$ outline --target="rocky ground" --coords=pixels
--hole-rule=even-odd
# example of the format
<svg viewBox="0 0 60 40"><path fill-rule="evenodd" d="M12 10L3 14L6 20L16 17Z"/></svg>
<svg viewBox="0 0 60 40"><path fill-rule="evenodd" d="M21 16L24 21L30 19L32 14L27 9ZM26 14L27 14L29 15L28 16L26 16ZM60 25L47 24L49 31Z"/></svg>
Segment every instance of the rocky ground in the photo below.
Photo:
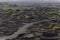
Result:
<svg viewBox="0 0 60 40"><path fill-rule="evenodd" d="M60 36L59 38L60 34L59 36L60 32L60 18L59 20L60 16L60 8L46 7L26 7L22 8L24 7L19 7L15 5L10 5L6 4L2 5L4 4L0 5L4 7L0 8L0 35L2 38L3 36L5 40L57 40L59 39L60 40ZM48 38L49 39L47 39L47 38Z"/></svg>

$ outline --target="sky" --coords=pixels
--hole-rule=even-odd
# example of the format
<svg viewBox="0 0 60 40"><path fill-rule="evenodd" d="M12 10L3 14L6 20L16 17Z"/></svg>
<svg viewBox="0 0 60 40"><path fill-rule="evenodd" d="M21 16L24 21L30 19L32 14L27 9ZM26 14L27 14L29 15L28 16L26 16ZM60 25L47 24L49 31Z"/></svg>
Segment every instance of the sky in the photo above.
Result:
<svg viewBox="0 0 60 40"><path fill-rule="evenodd" d="M31 2L60 2L60 0L0 0L0 2L12 1L20 1Z"/></svg>

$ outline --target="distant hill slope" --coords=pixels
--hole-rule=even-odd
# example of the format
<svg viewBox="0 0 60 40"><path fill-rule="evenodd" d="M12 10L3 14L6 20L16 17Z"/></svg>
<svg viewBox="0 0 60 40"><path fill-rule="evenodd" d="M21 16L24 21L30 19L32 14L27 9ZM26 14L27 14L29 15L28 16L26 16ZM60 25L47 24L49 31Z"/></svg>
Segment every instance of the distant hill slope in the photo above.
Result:
<svg viewBox="0 0 60 40"><path fill-rule="evenodd" d="M41 2L31 2L27 1L29 2L25 1L15 1L17 2L13 1L8 2L10 1L6 2L0 2L1 3L7 3L12 4L16 4L20 6L34 6L45 5L46 6L47 5L51 5L60 6L60 2L43 2L45 1Z"/></svg>

